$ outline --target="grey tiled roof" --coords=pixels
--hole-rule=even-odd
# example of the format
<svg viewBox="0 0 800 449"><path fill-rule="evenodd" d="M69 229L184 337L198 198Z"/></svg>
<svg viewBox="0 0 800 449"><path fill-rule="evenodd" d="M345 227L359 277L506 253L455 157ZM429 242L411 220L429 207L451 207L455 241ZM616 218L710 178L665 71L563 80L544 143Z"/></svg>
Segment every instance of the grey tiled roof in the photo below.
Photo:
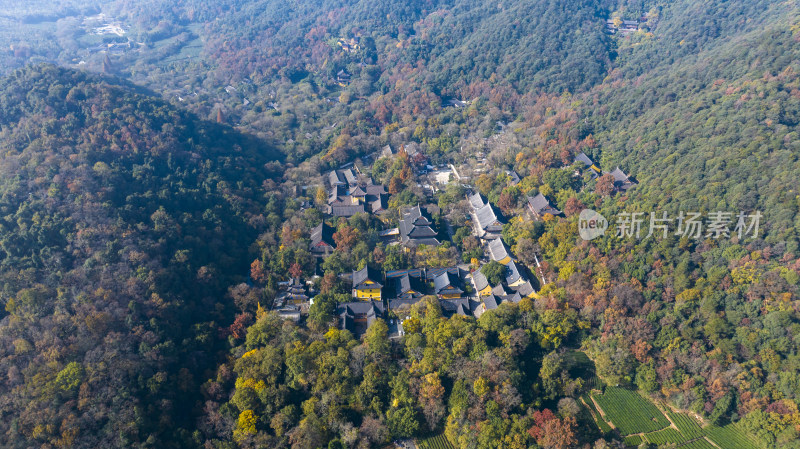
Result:
<svg viewBox="0 0 800 449"><path fill-rule="evenodd" d="M501 302L501 300L494 295L490 295L487 297L483 298L483 303L485 304L485 308L488 310L492 310L497 308Z"/></svg>
<svg viewBox="0 0 800 449"><path fill-rule="evenodd" d="M526 281L526 282L517 287L516 288L517 293L518 293L522 296L526 297L535 292L535 290L532 285L530 281Z"/></svg>
<svg viewBox="0 0 800 449"><path fill-rule="evenodd" d="M415 244L438 245L439 241L435 238L437 233L432 226L432 220L423 212L419 206L415 206L405 213L399 224L399 228L402 240L409 243Z"/></svg>
<svg viewBox="0 0 800 449"><path fill-rule="evenodd" d="M367 280L371 280L374 284L368 288L378 288L382 287L382 283L381 274L367 266L360 270L353 272L352 283L353 281L353 287L357 288L363 284Z"/></svg>
<svg viewBox="0 0 800 449"><path fill-rule="evenodd" d="M618 167L617 167L610 173L616 182L624 182L629 181L628 175L627 175Z"/></svg>
<svg viewBox="0 0 800 449"><path fill-rule="evenodd" d="M508 249L501 239L492 240L488 243L488 247L491 259L494 261L499 261L505 258L510 256Z"/></svg>
<svg viewBox="0 0 800 449"><path fill-rule="evenodd" d="M488 281L485 275L479 270L472 273L473 281L478 291L482 290L489 285Z"/></svg>
<svg viewBox="0 0 800 449"><path fill-rule="evenodd" d="M496 286L492 288L492 295L497 296L503 296L508 295L513 293L513 291L511 290L505 285L501 283Z"/></svg>
<svg viewBox="0 0 800 449"><path fill-rule="evenodd" d="M486 200L483 197L478 191L470 195L467 195L467 198L474 211L482 207L486 204Z"/></svg>
<svg viewBox="0 0 800 449"><path fill-rule="evenodd" d="M366 193L369 195L376 195L387 194L387 192L384 186L380 184L371 184L366 186Z"/></svg>
<svg viewBox="0 0 800 449"><path fill-rule="evenodd" d="M519 184L521 180L518 174L514 170L510 170L506 172L510 179L511 183L511 185L515 185Z"/></svg>
<svg viewBox="0 0 800 449"><path fill-rule="evenodd" d="M354 197L363 196L361 197L366 196L367 192L366 193L365 189L360 186L356 186L350 190L350 196L356 196Z"/></svg>
<svg viewBox="0 0 800 449"><path fill-rule="evenodd" d="M335 247L335 243L332 237L334 232L333 228L329 226L323 222L319 225L312 229L311 236L311 247L312 251L316 248L323 246Z"/></svg>
<svg viewBox="0 0 800 449"><path fill-rule="evenodd" d="M334 170L329 173L328 178L329 182L331 186L339 185L343 185L347 182L346 181L342 175L338 172Z"/></svg>
<svg viewBox="0 0 800 449"><path fill-rule="evenodd" d="M419 302L422 297L416 297L412 298L394 298L389 300L389 310L396 310L402 307L407 306L411 306Z"/></svg>
<svg viewBox="0 0 800 449"><path fill-rule="evenodd" d="M441 243L435 238L416 238L410 239L405 241L405 244L410 247L417 247L421 245L432 246L437 246Z"/></svg>
<svg viewBox="0 0 800 449"><path fill-rule="evenodd" d="M541 216L548 213L552 215L560 215L561 211L553 207L544 195L540 193L535 197L527 199L532 212Z"/></svg>
<svg viewBox="0 0 800 449"><path fill-rule="evenodd" d="M357 213L361 213L365 212L364 204L356 205L333 204L329 207L331 215L338 217L349 217L354 215Z"/></svg>
<svg viewBox="0 0 800 449"><path fill-rule="evenodd" d="M470 305L470 301L466 298L459 298L455 299L443 299L439 301L442 309L443 315L447 317L454 315L469 316L473 314Z"/></svg>
<svg viewBox="0 0 800 449"><path fill-rule="evenodd" d="M619 190L625 191L635 186L637 184L631 180L630 180L629 176L622 171L618 166L613 171L609 173L614 179L615 188Z"/></svg>
<svg viewBox="0 0 800 449"><path fill-rule="evenodd" d="M349 168L341 171L348 185L353 186L357 185L358 182L357 177L353 169Z"/></svg>
<svg viewBox="0 0 800 449"><path fill-rule="evenodd" d="M478 222L479 227L484 231L491 226L502 226L502 222L491 204L486 204L480 208L475 211L475 215Z"/></svg>
<svg viewBox="0 0 800 449"><path fill-rule="evenodd" d="M387 210L388 206L388 195L379 195L373 198L368 196L368 200L371 199L370 206L371 212L375 213Z"/></svg>
<svg viewBox="0 0 800 449"><path fill-rule="evenodd" d="M395 279L395 296L399 298L404 297L421 297L426 289L426 285L418 276L414 276L407 274Z"/></svg>
<svg viewBox="0 0 800 449"><path fill-rule="evenodd" d="M464 291L458 287L460 283L458 277L448 272L443 272L434 278L434 287L436 294L440 295L449 294L460 294Z"/></svg>
<svg viewBox="0 0 800 449"><path fill-rule="evenodd" d="M350 331L358 336L364 333L369 326L378 318L382 318L385 312L385 308L382 301L354 301L356 302L340 303L337 307L337 314L340 319L340 327Z"/></svg>
<svg viewBox="0 0 800 449"><path fill-rule="evenodd" d="M524 279L517 266L513 260L508 264L506 266L507 270L506 271L506 283L511 284L517 282L521 279Z"/></svg>
<svg viewBox="0 0 800 449"><path fill-rule="evenodd" d="M327 203L331 204L338 201L342 198L346 196L346 188L342 185L335 185L330 188Z"/></svg>
<svg viewBox="0 0 800 449"><path fill-rule="evenodd" d="M593 165L593 161L583 152L582 152L575 157L575 161L578 161L583 163L584 165L589 166Z"/></svg>

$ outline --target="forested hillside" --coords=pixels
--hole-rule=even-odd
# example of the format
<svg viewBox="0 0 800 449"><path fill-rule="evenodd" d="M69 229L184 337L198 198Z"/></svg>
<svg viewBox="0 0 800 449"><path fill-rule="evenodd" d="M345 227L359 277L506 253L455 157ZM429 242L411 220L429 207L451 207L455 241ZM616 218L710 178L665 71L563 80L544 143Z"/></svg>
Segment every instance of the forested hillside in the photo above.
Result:
<svg viewBox="0 0 800 449"><path fill-rule="evenodd" d="M654 418L641 424L647 431L666 431L670 412L692 419L685 448L799 448L800 442L800 8L796 1L459 0L187 1L74 1L53 16L37 2L0 15L0 65L0 183L0 373L0 447L163 447L332 449L382 447L397 438L440 435L457 448L563 448L672 443L645 436L617 409L613 430L591 400L607 405L642 402ZM462 265L477 271L484 251L473 232L466 193L477 191L507 217L501 241L539 280L536 295L474 317L448 317L434 297L419 302L402 322L406 332L389 342L389 326L377 320L362 341L337 326L336 305L351 300L350 274L363 266L383 271ZM762 213L758 236L647 236L650 214L695 212ZM360 213L348 218L326 214L328 171L350 163L389 192L385 215ZM399 227L402 206L429 205L443 245L405 251L385 240L380 232ZM598 210L613 225L623 212L643 212L642 238L619 238L612 233L588 242L578 236L578 214L584 207ZM308 278L320 294L298 325L268 311L284 281ZM311 255L312 230L325 220L336 248L319 260ZM125 33L98 35L80 20L101 10ZM531 220L528 199L541 194L563 214ZM453 164L466 178L440 185L426 172ZM617 192L608 173L618 166L636 180L635 188ZM582 151L601 169L574 162ZM49 60L70 68L28 64ZM622 34L623 19L635 24Z"/></svg>
<svg viewBox="0 0 800 449"><path fill-rule="evenodd" d="M211 29L212 57L235 75L267 74L293 67L298 71L327 69L328 73L334 73L352 60L396 69L417 67L424 70L419 74L422 83L435 91L456 94L467 85L494 77L523 90L570 91L584 89L602 80L609 63L608 39L603 30L603 7L597 2L485 2L439 1L386 3L360 2L349 4L330 2L321 8L308 2L260 5L247 3L241 10L235 8ZM360 51L348 58L342 58L329 39L362 34L369 39ZM250 45L253 39L271 41L273 45L262 47ZM239 33L243 15L248 17L246 33ZM400 76L400 70L385 70L383 76ZM285 51L296 48L301 53Z"/></svg>
<svg viewBox="0 0 800 449"><path fill-rule="evenodd" d="M183 433L190 432L198 385L204 381L204 371L215 367L219 327L230 320L231 309L221 299L230 283L247 275L247 249L266 220L259 212L260 189L272 174L271 149L219 125L202 121L124 85L112 84L98 77L49 66L37 66L15 72L3 80L0 107L0 291L5 315L0 329L2 378L0 385L3 446L128 447L148 442L151 447L177 447Z"/></svg>

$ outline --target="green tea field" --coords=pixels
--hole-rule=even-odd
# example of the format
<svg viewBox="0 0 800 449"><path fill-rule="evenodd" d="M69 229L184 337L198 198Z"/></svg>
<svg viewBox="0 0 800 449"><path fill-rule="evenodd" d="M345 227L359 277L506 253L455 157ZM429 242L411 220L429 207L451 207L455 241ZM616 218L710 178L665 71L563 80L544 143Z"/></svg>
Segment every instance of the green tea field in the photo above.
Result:
<svg viewBox="0 0 800 449"><path fill-rule="evenodd" d="M435 436L426 438L422 438L416 441L419 449L454 449L452 445L443 434L440 434Z"/></svg>
<svg viewBox="0 0 800 449"><path fill-rule="evenodd" d="M609 433L611 428L617 429L628 447L635 447L643 441L660 446L675 445L670 447L688 449L760 449L762 446L735 423L722 426L707 425L703 426L694 418L686 414L661 409L651 401L637 392L617 387L607 387L603 393L595 391L582 399L595 415L595 421L603 433Z"/></svg>

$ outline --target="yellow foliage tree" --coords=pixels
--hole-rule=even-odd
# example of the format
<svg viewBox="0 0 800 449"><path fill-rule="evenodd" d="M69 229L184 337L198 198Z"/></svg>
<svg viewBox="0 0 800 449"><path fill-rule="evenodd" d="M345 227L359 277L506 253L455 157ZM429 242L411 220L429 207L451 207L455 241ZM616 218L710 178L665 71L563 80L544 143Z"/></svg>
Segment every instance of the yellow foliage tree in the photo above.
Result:
<svg viewBox="0 0 800 449"><path fill-rule="evenodd" d="M445 390L441 383L438 372L432 372L423 376L423 381L421 390L421 394L424 399L438 399L444 396Z"/></svg>
<svg viewBox="0 0 800 449"><path fill-rule="evenodd" d="M490 390L488 382L483 377L479 377L473 384L473 390L475 394L479 397L483 398Z"/></svg>
<svg viewBox="0 0 800 449"><path fill-rule="evenodd" d="M411 317L403 321L402 325L404 330L406 334L413 334L421 332L421 323L419 318Z"/></svg>
<svg viewBox="0 0 800 449"><path fill-rule="evenodd" d="M246 410L241 412L238 418L237 429L243 433L252 435L256 434L256 430L255 426L257 421L257 418L253 410Z"/></svg>
<svg viewBox="0 0 800 449"><path fill-rule="evenodd" d="M328 195L326 191L322 186L318 186L316 190L315 197L315 202L319 205L323 205L327 203Z"/></svg>

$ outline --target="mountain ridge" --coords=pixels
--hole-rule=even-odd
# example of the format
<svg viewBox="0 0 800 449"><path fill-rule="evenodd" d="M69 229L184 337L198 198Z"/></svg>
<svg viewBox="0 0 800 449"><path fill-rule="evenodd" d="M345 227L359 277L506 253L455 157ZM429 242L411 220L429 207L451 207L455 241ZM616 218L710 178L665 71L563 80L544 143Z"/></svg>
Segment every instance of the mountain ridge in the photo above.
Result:
<svg viewBox="0 0 800 449"><path fill-rule="evenodd" d="M226 326L233 310L223 301L228 285L246 279L248 250L258 232L261 186L275 175L269 147L219 124L201 122L159 100L136 94L101 77L45 65L19 70L4 85L0 103L0 175L0 278L3 284L1 295L8 315L0 329L0 341L18 349L4 355L1 365L14 376L2 385L2 433L19 448L26 439L75 447L124 446L147 440L159 441L162 447L176 447L181 426L191 425L203 371L215 368L221 343L217 327Z"/></svg>

